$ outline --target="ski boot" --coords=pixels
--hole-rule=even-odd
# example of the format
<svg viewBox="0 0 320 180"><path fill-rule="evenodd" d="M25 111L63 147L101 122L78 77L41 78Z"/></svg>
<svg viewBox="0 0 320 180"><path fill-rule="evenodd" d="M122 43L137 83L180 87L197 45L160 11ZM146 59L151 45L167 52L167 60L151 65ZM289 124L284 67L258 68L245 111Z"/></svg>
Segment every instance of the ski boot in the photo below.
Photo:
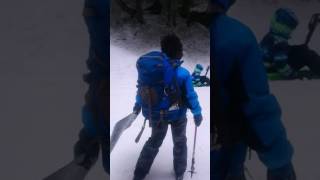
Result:
<svg viewBox="0 0 320 180"><path fill-rule="evenodd" d="M200 76L202 71L203 71L204 68L203 67L201 64L196 64L196 65L192 74L192 76Z"/></svg>
<svg viewBox="0 0 320 180"><path fill-rule="evenodd" d="M197 64L192 74L192 82L194 87L201 87L210 86L210 80L207 76L207 74L210 68L210 66L208 66L206 71L204 75L201 75L202 72L204 68L203 67L201 64Z"/></svg>
<svg viewBox="0 0 320 180"><path fill-rule="evenodd" d="M193 73L192 74L192 81L193 85L197 87L201 85L201 73L203 70L203 66L201 64L197 64L195 68L194 69Z"/></svg>

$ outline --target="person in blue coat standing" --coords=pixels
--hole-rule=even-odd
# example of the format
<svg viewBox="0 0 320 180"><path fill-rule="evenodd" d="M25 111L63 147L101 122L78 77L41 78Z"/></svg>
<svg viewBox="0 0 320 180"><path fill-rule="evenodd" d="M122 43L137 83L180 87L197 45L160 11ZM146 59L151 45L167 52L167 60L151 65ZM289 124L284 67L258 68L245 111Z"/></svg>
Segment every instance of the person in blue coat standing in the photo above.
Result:
<svg viewBox="0 0 320 180"><path fill-rule="evenodd" d="M108 80L109 63L109 0L85 0L84 10L83 13L89 34L90 45L89 46L89 56L87 60L87 65L90 72L84 76L85 83L88 83L89 87L85 97L85 104L82 110L82 120L84 126L80 132L79 137L79 141L75 144L74 151L74 157L77 163L89 170L96 162L99 154L100 149L102 150L103 166L108 175L110 171L109 152L109 115L109 109L107 105L109 96L109 78Z"/></svg>
<svg viewBox="0 0 320 180"><path fill-rule="evenodd" d="M153 162L166 135L169 125L171 126L174 146L173 150L174 162L174 171L176 176L176 180L183 180L184 174L186 170L187 162L187 139L186 135L187 117L186 118L187 109L190 109L193 115L196 126L200 126L202 119L201 107L199 103L197 94L194 90L192 82L192 77L186 68L181 67L182 61L183 46L179 38L174 34L165 35L161 40L161 52L152 52L139 58L152 58L150 59L146 59L146 62L159 62L159 58L161 63L156 66L152 65L153 68L162 67L162 62L167 61L173 66L176 64L175 69L173 72L175 91L180 93L173 93L171 88L163 88L162 85L166 78L156 77L157 70L151 71L150 76L144 77L147 79L154 76L149 85L145 86L143 81L146 81L143 77L147 70L143 70L139 75L137 96L135 105L133 109L136 114L139 114L141 110L145 118L149 120L149 124L152 130L151 136L145 144L137 162L134 173L134 180L143 180L149 172ZM157 99L162 102L162 99L166 99L169 95L170 100L177 99L177 104L175 101L166 108L162 103L156 103ZM137 64L138 72L141 67L142 62L138 60ZM150 104L161 104L162 107L158 108ZM159 76L166 76L168 73L164 74L160 71ZM156 82L157 78L160 83ZM160 88L160 91L156 90Z"/></svg>
<svg viewBox="0 0 320 180"><path fill-rule="evenodd" d="M256 151L260 160L267 168L267 180L296 180L294 169L292 164L293 148L287 137L285 129L281 121L281 110L275 97L270 93L267 76L263 63L261 50L254 35L248 27L225 14L234 1L228 0L210 0L209 10L213 15L210 29L211 35L211 61L214 74L212 100L212 135L211 166L212 179L219 180L245 180L244 169L245 158L248 147Z"/></svg>

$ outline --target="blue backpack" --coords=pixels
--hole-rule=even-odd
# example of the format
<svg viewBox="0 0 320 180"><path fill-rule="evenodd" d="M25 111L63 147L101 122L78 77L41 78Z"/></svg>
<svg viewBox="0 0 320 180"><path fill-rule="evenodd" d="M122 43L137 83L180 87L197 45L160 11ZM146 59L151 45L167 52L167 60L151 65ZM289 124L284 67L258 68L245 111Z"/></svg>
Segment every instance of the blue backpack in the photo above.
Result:
<svg viewBox="0 0 320 180"><path fill-rule="evenodd" d="M141 98L141 102L143 114L146 118L150 120L154 117L158 117L167 112L173 110L177 110L181 101L181 93L179 85L177 81L177 68L183 63L179 60L171 60L163 53L156 51L154 51L141 56L138 60L136 64L138 73L138 94Z"/></svg>

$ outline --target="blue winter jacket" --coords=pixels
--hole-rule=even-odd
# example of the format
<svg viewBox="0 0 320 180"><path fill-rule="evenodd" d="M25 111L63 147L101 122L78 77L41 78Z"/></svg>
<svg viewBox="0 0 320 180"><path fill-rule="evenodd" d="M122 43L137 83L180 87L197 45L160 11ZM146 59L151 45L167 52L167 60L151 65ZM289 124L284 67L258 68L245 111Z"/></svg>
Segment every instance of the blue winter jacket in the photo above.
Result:
<svg viewBox="0 0 320 180"><path fill-rule="evenodd" d="M266 72L263 64L261 51L255 37L250 29L236 20L231 18L224 14L214 15L211 25L211 61L215 70L215 77L219 83L218 93L222 100L220 107L225 113L230 106L236 106L237 111L232 116L236 119L242 116L251 136L243 141L249 141L254 139L254 147L263 163L269 168L278 168L290 162L293 154L293 149L287 139L285 130L280 120L281 114L281 110L275 97L270 93L268 83ZM214 125L215 120L211 121Z"/></svg>
<svg viewBox="0 0 320 180"><path fill-rule="evenodd" d="M90 73L86 76L86 81L90 82L108 78L109 65L108 61L110 52L109 47L110 40L109 33L109 0L86 0L85 3L84 14L85 20L90 36L90 46L89 57L87 61L87 65Z"/></svg>
<svg viewBox="0 0 320 180"><path fill-rule="evenodd" d="M87 131L91 136L95 136L104 132L108 129L108 125L105 124L106 121L103 117L102 112L99 112L97 117L91 112L92 107L97 105L101 99L96 93L99 86L99 82L102 80L106 80L109 76L108 72L109 68L108 69L109 63L107 63L109 56L109 0L85 0L83 14L85 22L86 23L89 35L89 56L87 62L89 73L85 77L86 82L88 82L90 86L87 95L91 97L90 103L87 102L82 111L82 117L84 126Z"/></svg>
<svg viewBox="0 0 320 180"><path fill-rule="evenodd" d="M182 99L183 99L182 103L179 108L180 109L174 110L170 110L164 115L163 120L170 121L176 121L181 119L185 119L187 110L189 108L194 116L199 115L201 114L201 110L202 110L198 100L198 96L194 89L192 82L192 77L187 69L184 68L180 66L176 69L177 81L182 91ZM160 120L160 116L159 112L152 112L152 116L151 120L154 121L158 121ZM142 105L142 101L140 96L137 92L136 99L136 106L140 106ZM149 117L149 109L144 109L143 107L142 112L145 117Z"/></svg>

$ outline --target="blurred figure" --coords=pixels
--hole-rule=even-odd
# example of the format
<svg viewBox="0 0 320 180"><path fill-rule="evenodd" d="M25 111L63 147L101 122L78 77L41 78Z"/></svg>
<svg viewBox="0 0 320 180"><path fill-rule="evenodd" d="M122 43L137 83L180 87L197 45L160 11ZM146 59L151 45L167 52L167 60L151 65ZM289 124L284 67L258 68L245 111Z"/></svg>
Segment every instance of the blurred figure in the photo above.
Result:
<svg viewBox="0 0 320 180"><path fill-rule="evenodd" d="M85 99L85 104L82 110L82 118L84 126L79 135L79 139L74 148L75 162L89 170L96 162L99 154L99 150L102 149L103 166L108 175L110 171L109 148L109 109L107 105L109 102L108 98L109 70L109 0L85 0L84 17L88 30L90 39L89 56L87 63L89 73L85 75L84 80L88 83L89 87Z"/></svg>
<svg viewBox="0 0 320 180"><path fill-rule="evenodd" d="M247 149L248 147L256 151L260 160L267 168L267 180L295 180L296 178L292 162L293 148L287 138L286 131L281 121L281 110L275 97L270 93L268 83L267 75L262 62L262 53L255 37L249 28L240 22L226 15L227 10L235 2L231 0L211 0L209 9L213 16L211 23L211 63L214 74L210 77L214 77L213 84L212 101L211 105L213 115L211 124L212 134L211 167L212 179L217 180L245 180L244 166Z"/></svg>
<svg viewBox="0 0 320 180"><path fill-rule="evenodd" d="M290 45L288 41L291 39L293 31L295 30L299 23L296 15L291 9L281 8L276 11L271 19L270 28L269 32L266 34L260 44L261 48L263 52L263 61L269 75L269 79L284 79L311 78L316 75L320 76L320 58L318 54L314 51L308 48L307 43L300 45ZM316 23L311 25L314 29L318 22L315 19L315 22L311 22L309 23ZM300 70L305 67L309 69L302 71Z"/></svg>

